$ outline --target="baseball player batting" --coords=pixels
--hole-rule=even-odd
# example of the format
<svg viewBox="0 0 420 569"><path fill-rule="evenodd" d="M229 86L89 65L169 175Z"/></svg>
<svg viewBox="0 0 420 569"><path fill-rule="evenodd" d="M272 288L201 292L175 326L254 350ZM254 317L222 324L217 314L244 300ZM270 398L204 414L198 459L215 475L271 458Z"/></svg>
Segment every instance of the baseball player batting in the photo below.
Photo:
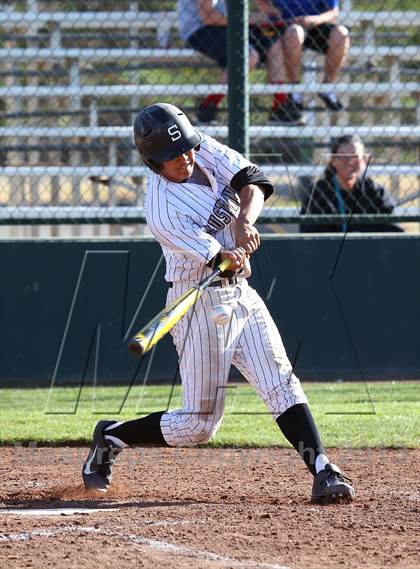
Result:
<svg viewBox="0 0 420 569"><path fill-rule="evenodd" d="M254 225L266 200L275 189L260 169L234 150L195 130L184 113L171 104L153 104L139 111L134 124L134 139L141 158L150 170L145 201L145 208L148 225L161 246L166 262L167 306L209 274L225 260L230 260L229 271L225 271L207 287L187 314L174 325L171 332L178 354L183 391L183 409L157 412L131 421L102 420L97 423L90 452L83 466L82 475L86 489L98 493L107 492L111 481L112 468L116 455L128 445L192 446L207 442L217 430L222 420L229 371L232 363L254 387L286 438L299 453L314 478L311 499L316 502L347 502L353 499L354 491L350 480L344 477L339 468L328 459L299 380L294 373L285 351L280 334L264 302L247 281L251 271L249 259L260 245L260 236ZM213 307L228 304L233 312L229 327L218 326L210 317Z"/></svg>

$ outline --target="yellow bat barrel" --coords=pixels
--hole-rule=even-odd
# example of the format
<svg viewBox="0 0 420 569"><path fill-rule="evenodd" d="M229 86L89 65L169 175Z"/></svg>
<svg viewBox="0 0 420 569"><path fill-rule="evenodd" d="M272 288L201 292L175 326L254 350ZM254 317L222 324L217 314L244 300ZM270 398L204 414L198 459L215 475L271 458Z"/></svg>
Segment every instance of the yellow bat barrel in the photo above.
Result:
<svg viewBox="0 0 420 569"><path fill-rule="evenodd" d="M195 303L201 295L203 293L195 288L189 290L184 298L178 299L176 305L172 304L165 309L155 317L135 336L131 339L128 345L129 351L137 356L141 356L150 350L186 313Z"/></svg>
<svg viewBox="0 0 420 569"><path fill-rule="evenodd" d="M209 284L225 270L229 268L231 261L225 258L213 273L195 285L177 298L160 312L139 332L132 338L128 344L128 348L130 352L137 356L141 356L149 351L186 313L195 303Z"/></svg>

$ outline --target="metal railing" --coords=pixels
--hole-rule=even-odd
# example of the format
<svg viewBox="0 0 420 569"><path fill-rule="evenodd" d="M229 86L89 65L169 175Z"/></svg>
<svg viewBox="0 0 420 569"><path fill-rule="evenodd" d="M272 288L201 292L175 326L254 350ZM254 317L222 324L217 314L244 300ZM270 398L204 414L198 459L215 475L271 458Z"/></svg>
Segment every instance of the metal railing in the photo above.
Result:
<svg viewBox="0 0 420 569"><path fill-rule="evenodd" d="M156 2L120 2L117 10L62 10L58 1L45 3L29 0L18 5L0 2L0 223L4 225L35 223L91 222L100 208L99 220L117 224L140 222L147 171L139 161L132 142L131 125L136 111L144 105L161 100L182 106L195 123L197 109L203 98L210 93L227 94L229 88L218 81L219 72L214 62L186 45L179 36L175 2L166 2L164 9L156 9ZM276 193L262 219L294 223L300 221L302 203L327 165L331 141L345 134L358 134L364 141L371 156L368 174L392 196L396 205L393 215L395 220L418 221L419 194L420 86L418 81L420 53L416 31L420 22L420 13L416 11L360 11L357 2L342 2L340 21L350 28L351 44L347 60L335 85L322 84L323 56L305 55L302 83L297 85L286 83L280 87L284 93L301 93L305 99L306 126L285 126L269 122L271 101L280 88L267 82L264 65L251 72L248 79L250 126L246 130L252 160L259 164L276 185ZM228 107L222 102L212 123L197 126L203 131L223 141L228 141ZM327 112L316 95L333 90L342 100L344 108L341 112ZM122 208L131 208L133 213L122 216ZM90 208L89 215L80 214L81 208Z"/></svg>

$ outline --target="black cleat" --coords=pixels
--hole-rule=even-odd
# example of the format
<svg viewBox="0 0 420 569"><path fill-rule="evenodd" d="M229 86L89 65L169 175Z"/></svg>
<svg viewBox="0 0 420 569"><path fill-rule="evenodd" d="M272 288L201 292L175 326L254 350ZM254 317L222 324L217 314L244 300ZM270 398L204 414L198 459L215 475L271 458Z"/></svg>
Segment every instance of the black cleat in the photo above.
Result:
<svg viewBox="0 0 420 569"><path fill-rule="evenodd" d="M318 95L323 102L327 108L329 110L334 111L338 111L342 110L343 106L341 102L338 98L334 93L319 93L319 95Z"/></svg>
<svg viewBox="0 0 420 569"><path fill-rule="evenodd" d="M120 453L122 449L114 446L105 442L103 432L106 427L117 422L112 420L102 420L97 423L93 435L93 439L89 454L82 468L82 477L86 490L96 493L106 493L109 487L112 477L112 466L115 460L116 455Z"/></svg>
<svg viewBox="0 0 420 569"><path fill-rule="evenodd" d="M353 500L355 493L351 483L351 480L343 476L339 468L335 465L331 463L328 463L323 470L316 475L314 481L312 491L311 501L319 503L334 503L349 502Z"/></svg>
<svg viewBox="0 0 420 569"><path fill-rule="evenodd" d="M302 114L303 106L302 98L297 95L291 93L285 102L270 110L269 123L273 125L294 126L302 126L306 123Z"/></svg>

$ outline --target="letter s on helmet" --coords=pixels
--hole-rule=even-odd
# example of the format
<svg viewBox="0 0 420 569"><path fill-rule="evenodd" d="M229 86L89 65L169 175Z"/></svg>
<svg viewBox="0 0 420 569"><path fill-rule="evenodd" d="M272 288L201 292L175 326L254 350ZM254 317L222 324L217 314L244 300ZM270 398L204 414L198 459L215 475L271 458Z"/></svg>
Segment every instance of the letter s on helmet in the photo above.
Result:
<svg viewBox="0 0 420 569"><path fill-rule="evenodd" d="M159 173L162 168L162 163L175 158L189 151L200 144L202 137L193 127L183 111L173 105L161 103L148 106L141 110L137 115L134 122L134 140L139 153L144 163L155 172Z"/></svg>

